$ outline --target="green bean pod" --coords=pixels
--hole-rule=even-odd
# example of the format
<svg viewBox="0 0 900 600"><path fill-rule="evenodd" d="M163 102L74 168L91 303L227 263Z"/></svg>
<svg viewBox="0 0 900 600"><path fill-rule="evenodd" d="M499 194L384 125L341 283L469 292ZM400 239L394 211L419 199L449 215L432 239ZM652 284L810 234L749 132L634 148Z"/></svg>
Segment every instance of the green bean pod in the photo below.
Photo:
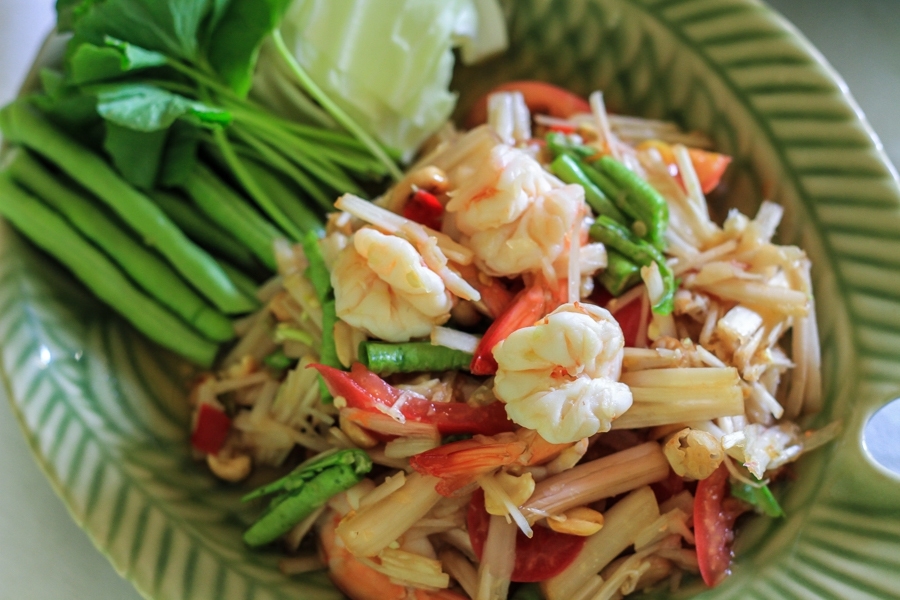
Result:
<svg viewBox="0 0 900 600"><path fill-rule="evenodd" d="M468 371L473 355L469 353L441 346L433 345L429 342L386 343L387 342L366 341L360 344L359 355L360 361L372 371L383 376L400 373L454 371Z"/></svg>
<svg viewBox="0 0 900 600"><path fill-rule="evenodd" d="M319 244L319 235L315 232L308 232L301 240L302 246L309 265L304 275L310 282L313 286L315 290L320 303L324 304L329 298L333 297L333 289L331 283L330 274L324 260Z"/></svg>
<svg viewBox="0 0 900 600"><path fill-rule="evenodd" d="M560 154L551 164L551 169L563 182L580 185L584 188L585 199L596 214L606 216L622 224L628 223L626 218L616 206L586 176L577 161L567 154Z"/></svg>
<svg viewBox="0 0 900 600"><path fill-rule="evenodd" d="M589 231L592 238L617 251L640 266L650 266L653 262L657 263L664 286L664 293L662 297L652 308L654 313L662 315L670 314L673 308L674 298L676 287L673 273L666 263L665 258L658 249L646 242L635 237L628 229L606 217L601 216L597 218Z"/></svg>
<svg viewBox="0 0 900 600"><path fill-rule="evenodd" d="M141 236L145 244L157 249L179 273L192 283L195 288L226 314L246 312L254 308L219 267L210 255L190 240L165 214L157 205L118 176L102 158L74 141L51 125L44 117L27 105L26 100L17 100L0 111L0 127L9 142L21 144L39 153L58 166L69 176L112 208L125 223Z"/></svg>
<svg viewBox="0 0 900 600"><path fill-rule="evenodd" d="M338 466L321 473L298 489L275 498L259 520L244 533L243 539L246 544L252 547L264 545L277 539L289 531L294 526L327 502L331 497L351 487L359 482L360 478L352 468L347 466Z"/></svg>
<svg viewBox="0 0 900 600"><path fill-rule="evenodd" d="M311 231L318 232L324 230L324 225L320 216L303 202L301 194L289 188L287 184L280 179L278 175L260 163L249 159L245 164L245 168L256 180L260 186L281 209L295 224L305 234Z"/></svg>
<svg viewBox="0 0 900 600"><path fill-rule="evenodd" d="M200 213L190 200L165 192L155 190L150 192L150 196L175 224L188 234L191 238L235 265L251 271L259 269L260 265L250 250L224 229L220 227L209 218Z"/></svg>
<svg viewBox="0 0 900 600"><path fill-rule="evenodd" d="M30 240L56 258L72 272L101 300L113 308L149 338L203 367L210 367L217 352L218 346L200 335L184 322L137 289L125 275L100 251L75 231L62 217L16 185L8 175L0 172L0 213Z"/></svg>
<svg viewBox="0 0 900 600"><path fill-rule="evenodd" d="M608 263L606 269L601 272L598 278L601 283L613 296L617 297L641 281L640 272L640 267L631 260L615 250L609 249L607 251Z"/></svg>
<svg viewBox="0 0 900 600"><path fill-rule="evenodd" d="M12 159L8 162L7 171L11 177L61 214L78 230L103 250L146 292L194 327L208 339L219 342L231 340L235 335L231 321L221 313L210 306L179 277L168 264L133 238L86 197L65 185L25 150L19 148L13 151Z"/></svg>
<svg viewBox="0 0 900 600"><path fill-rule="evenodd" d="M601 172L606 175L621 189L626 193L628 203L634 208L635 212L647 227L647 238L654 247L661 251L666 248L665 236L669 218L668 205L665 200L652 186L639 176L630 170L622 163L609 156L605 156L594 163Z"/></svg>
<svg viewBox="0 0 900 600"><path fill-rule="evenodd" d="M228 231L242 243L268 268L275 270L276 266L273 247L274 240L283 235L240 196L220 180L208 169L198 164L184 183L184 189L198 208L220 227Z"/></svg>
<svg viewBox="0 0 900 600"><path fill-rule="evenodd" d="M245 496L242 500L246 501L273 493L279 492L262 515L244 534L243 539L250 546L260 546L275 540L327 502L331 497L357 484L372 467L372 461L364 451L356 449L339 451L307 465L302 465L288 475Z"/></svg>
<svg viewBox="0 0 900 600"><path fill-rule="evenodd" d="M276 493L292 491L301 487L321 472L336 466L351 466L357 474L364 475L372 469L372 461L368 454L363 450L353 448L349 449L339 450L310 462L303 463L297 467L290 473L272 482L257 489L241 498L242 503L258 498Z"/></svg>

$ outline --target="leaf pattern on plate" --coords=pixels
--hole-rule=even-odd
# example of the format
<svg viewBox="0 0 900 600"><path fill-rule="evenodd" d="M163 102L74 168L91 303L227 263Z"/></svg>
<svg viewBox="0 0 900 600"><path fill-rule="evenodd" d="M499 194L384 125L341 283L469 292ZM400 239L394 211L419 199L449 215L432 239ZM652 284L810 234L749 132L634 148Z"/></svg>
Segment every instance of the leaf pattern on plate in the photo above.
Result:
<svg viewBox="0 0 900 600"><path fill-rule="evenodd" d="M779 520L755 518L740 532L734 576L711 592L689 582L677 597L703 592L703 598L873 598L893 596L900 587L900 511L896 507L900 481L872 465L860 438L866 419L884 403L900 394L900 191L895 176L842 82L788 23L754 0L505 0L512 47L503 57L456 73L462 95L459 112L500 80L534 78L559 83L583 93L600 88L613 111L676 120L687 128L707 131L720 149L736 158L726 180L727 203L751 214L764 197L786 206L781 240L802 245L812 257L823 352L825 409L813 425L841 418L845 431L837 442L802 460L800 476L780 499L789 517ZM321 573L307 580L285 578L277 572L274 553L249 553L239 536L253 509L239 506L240 489L217 484L188 456L183 367L91 302L77 284L6 228L0 237L0 358L9 396L36 458L76 519L115 566L149 599L254 598L339 598Z"/></svg>

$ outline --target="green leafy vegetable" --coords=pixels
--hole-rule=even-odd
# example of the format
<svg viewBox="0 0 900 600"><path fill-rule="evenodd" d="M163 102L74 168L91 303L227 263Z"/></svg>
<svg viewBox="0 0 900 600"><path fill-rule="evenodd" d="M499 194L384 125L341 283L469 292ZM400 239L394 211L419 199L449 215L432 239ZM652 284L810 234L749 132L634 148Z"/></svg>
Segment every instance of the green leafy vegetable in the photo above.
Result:
<svg viewBox="0 0 900 600"><path fill-rule="evenodd" d="M145 84L120 84L98 89L97 94L97 113L108 121L138 131L155 131L168 128L178 119L183 117L191 119L195 124L210 125L228 125L231 121L231 115L227 111Z"/></svg>
<svg viewBox="0 0 900 600"><path fill-rule="evenodd" d="M290 0L257 0L252 2L244 1L231 1L223 8L219 7L219 12L215 15L216 26L210 36L207 57L208 62L239 95L244 96L250 91L253 72L262 42L280 22L285 11L290 4Z"/></svg>
<svg viewBox="0 0 900 600"><path fill-rule="evenodd" d="M188 60L197 59L199 50L198 33L200 25L208 10L208 0L61 0L57 7L60 31L74 31L77 40L87 41L99 46L109 37L128 41L138 46Z"/></svg>
<svg viewBox="0 0 900 600"><path fill-rule="evenodd" d="M138 47L123 41L107 37L104 46L98 46L88 43L80 44L71 55L68 63L70 81L75 84L81 84L117 78L130 72L153 67L160 67L168 64L165 55Z"/></svg>

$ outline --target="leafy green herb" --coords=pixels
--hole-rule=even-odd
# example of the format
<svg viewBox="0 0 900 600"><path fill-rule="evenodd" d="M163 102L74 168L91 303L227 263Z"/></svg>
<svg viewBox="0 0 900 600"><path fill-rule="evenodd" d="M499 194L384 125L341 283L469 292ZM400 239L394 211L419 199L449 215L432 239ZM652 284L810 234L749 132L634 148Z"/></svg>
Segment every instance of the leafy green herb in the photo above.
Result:
<svg viewBox="0 0 900 600"><path fill-rule="evenodd" d="M290 0L257 0L252 2L242 1L231 1L216 17L216 27L210 36L207 57L208 62L231 87L241 96L245 96L251 87L252 76L262 42L279 24L284 13L290 4Z"/></svg>
<svg viewBox="0 0 900 600"><path fill-rule="evenodd" d="M179 118L186 118L199 125L228 125L232 117L227 111L198 102L150 85L129 83L114 85L97 90L97 112L106 120L137 131L155 131L168 128Z"/></svg>
<svg viewBox="0 0 900 600"><path fill-rule="evenodd" d="M117 78L133 71L154 67L162 67L168 63L165 55L145 49L111 37L106 37L104 46L99 46L89 43L78 45L68 60L70 81L75 84L81 84Z"/></svg>

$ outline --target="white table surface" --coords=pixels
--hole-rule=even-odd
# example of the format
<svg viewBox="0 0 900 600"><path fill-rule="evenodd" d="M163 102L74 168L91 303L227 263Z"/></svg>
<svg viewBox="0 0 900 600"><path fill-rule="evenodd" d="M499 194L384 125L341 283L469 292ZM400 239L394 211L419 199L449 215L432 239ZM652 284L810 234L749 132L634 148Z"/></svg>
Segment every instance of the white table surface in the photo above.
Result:
<svg viewBox="0 0 900 600"><path fill-rule="evenodd" d="M5 399L0 397L0 573L0 600L98 600L103 599L136 600L140 597L128 582L120 578L69 516L61 501L57 498L32 458ZM900 0L771 0L771 4L791 20L819 49L845 79L894 163L900 165L900 37ZM0 0L0 105L12 98L40 41L53 24L52 0ZM877 428L889 440L889 430L900 431L900 412L898 408L892 424L886 422ZM895 442L883 453L900 466L900 445Z"/></svg>

